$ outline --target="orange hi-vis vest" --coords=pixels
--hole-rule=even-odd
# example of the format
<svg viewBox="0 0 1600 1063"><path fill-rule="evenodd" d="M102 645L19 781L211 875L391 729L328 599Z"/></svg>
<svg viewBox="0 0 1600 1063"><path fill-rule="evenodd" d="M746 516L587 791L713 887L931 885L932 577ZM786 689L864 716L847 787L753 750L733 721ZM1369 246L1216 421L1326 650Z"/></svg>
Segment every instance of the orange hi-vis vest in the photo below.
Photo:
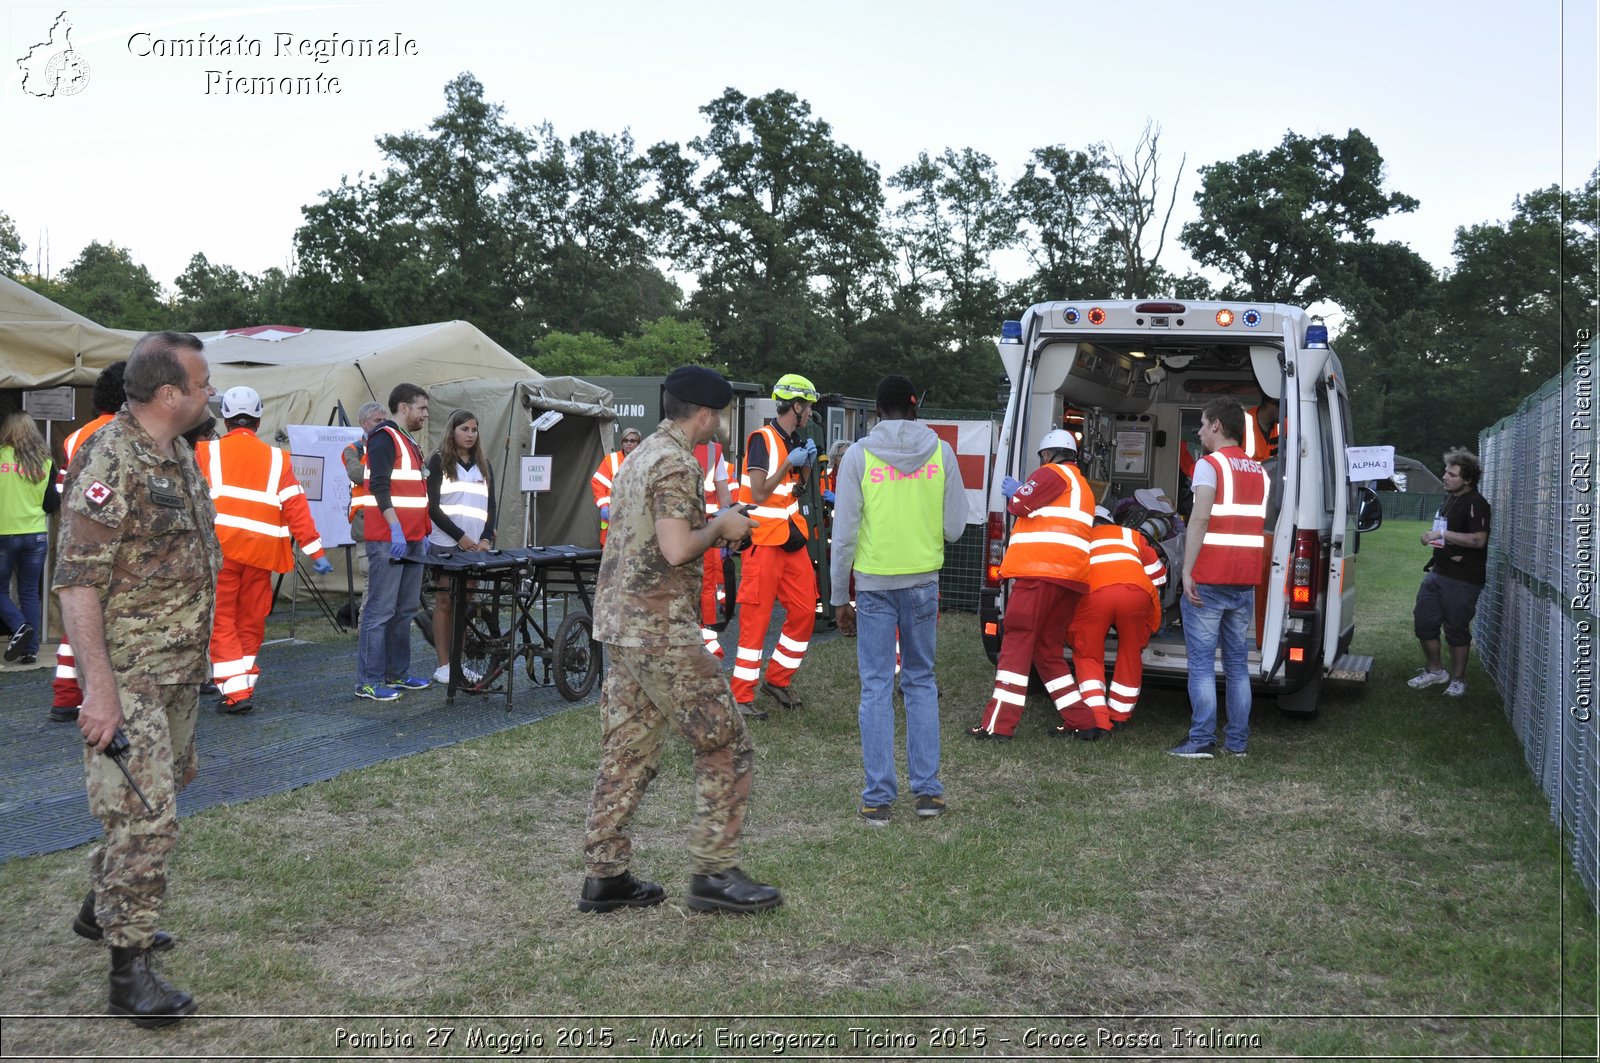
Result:
<svg viewBox="0 0 1600 1063"><path fill-rule="evenodd" d="M58 471L55 487L59 494L63 489L67 470L75 453L87 439L116 416L112 413L103 413L67 436L63 443L64 461Z"/></svg>
<svg viewBox="0 0 1600 1063"><path fill-rule="evenodd" d="M431 526L428 510L425 470L421 451L411 439L395 427L383 424L368 437L368 452L370 456L370 441L380 430L392 436L396 458L390 473L390 498L407 542L417 542L426 538ZM366 542L384 542L390 540L390 532L385 518L374 497L365 507L363 532ZM366 467L364 488L370 495L372 475L370 465L364 460Z"/></svg>
<svg viewBox="0 0 1600 1063"><path fill-rule="evenodd" d="M1159 587L1166 584L1166 568L1141 532L1114 523L1091 528L1090 545L1090 592L1107 586L1126 584L1143 588L1148 592L1152 603L1151 619L1152 631L1161 625L1161 608Z"/></svg>
<svg viewBox="0 0 1600 1063"><path fill-rule="evenodd" d="M362 514L365 509L374 505L374 499L366 484L367 456L363 440L360 462L363 472L363 480L359 483L352 483L349 516L350 522L354 527L358 519L363 519ZM353 443L344 448L346 452L359 444Z"/></svg>
<svg viewBox="0 0 1600 1063"><path fill-rule="evenodd" d="M1258 461L1265 461L1277 454L1279 442L1279 424L1275 419L1268 432L1263 435L1257 417L1260 406L1245 411L1245 438L1242 444L1242 448L1247 456Z"/></svg>
<svg viewBox="0 0 1600 1063"><path fill-rule="evenodd" d="M591 477L591 491L596 507L609 506L611 502L612 481L626 455L619 449L605 456ZM602 541L608 528L608 521L602 517L601 523Z"/></svg>
<svg viewBox="0 0 1600 1063"><path fill-rule="evenodd" d="M783 546L790 538L788 524L791 520L804 538L809 536L808 522L800 512L799 497L801 470L791 467L780 482L773 482L790 449L775 426L766 425L751 434L750 440L761 434L765 439L767 452L766 475L770 493L764 501L758 503L754 497L749 474L749 442L745 448L744 470L740 478L739 502L756 506L748 515L756 523L751 533L753 544L761 546Z"/></svg>
<svg viewBox="0 0 1600 1063"><path fill-rule="evenodd" d="M591 491L596 507L607 506L611 503L612 480L616 475L625 456L619 449L605 456L591 477Z"/></svg>
<svg viewBox="0 0 1600 1063"><path fill-rule="evenodd" d="M237 428L217 440L202 440L197 446L197 461L208 482L216 511L216 532L225 557L238 563L277 572L289 572L294 566L290 536L299 542L304 553L316 559L325 553L303 490L294 475L288 452L263 442L249 428Z"/></svg>
<svg viewBox="0 0 1600 1063"><path fill-rule="evenodd" d="M1260 464L1238 447L1224 447L1201 459L1214 467L1217 478L1217 491L1199 553L1192 571L1196 583L1217 585L1254 586L1261 580L1265 543L1264 530L1269 479Z"/></svg>
<svg viewBox="0 0 1600 1063"><path fill-rule="evenodd" d="M1053 464L1045 467L1054 469L1066 482L1065 490L1049 503L1016 520L1002 563L1000 574L1002 578L1044 578L1086 583L1089 578L1089 552L1094 502L1091 488L1081 471L1075 465Z"/></svg>
<svg viewBox="0 0 1600 1063"><path fill-rule="evenodd" d="M707 518L715 516L721 509L716 486L715 473L719 464L725 467L730 494L734 489L732 464L723 458L720 444L713 442L695 446L695 455L704 471L703 482Z"/></svg>

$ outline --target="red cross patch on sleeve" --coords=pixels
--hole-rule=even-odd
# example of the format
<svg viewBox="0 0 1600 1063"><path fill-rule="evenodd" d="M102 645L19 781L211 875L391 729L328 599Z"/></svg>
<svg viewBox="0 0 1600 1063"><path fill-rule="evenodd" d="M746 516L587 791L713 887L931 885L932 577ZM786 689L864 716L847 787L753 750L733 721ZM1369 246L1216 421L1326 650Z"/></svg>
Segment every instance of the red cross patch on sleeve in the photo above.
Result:
<svg viewBox="0 0 1600 1063"><path fill-rule="evenodd" d="M84 498L97 507L102 507L113 497L114 493L109 487L96 479L84 492Z"/></svg>

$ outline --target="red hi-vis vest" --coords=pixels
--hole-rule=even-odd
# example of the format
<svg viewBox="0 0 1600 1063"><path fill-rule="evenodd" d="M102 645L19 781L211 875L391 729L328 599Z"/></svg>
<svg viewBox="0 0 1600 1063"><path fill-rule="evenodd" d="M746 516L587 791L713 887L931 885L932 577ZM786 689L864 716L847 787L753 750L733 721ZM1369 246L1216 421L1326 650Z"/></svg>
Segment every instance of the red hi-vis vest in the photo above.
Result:
<svg viewBox="0 0 1600 1063"><path fill-rule="evenodd" d="M793 521L802 536L809 536L808 522L800 512L798 491L801 471L792 467L774 487L774 477L789 451L779 431L768 424L750 435L751 440L757 435L764 435L768 457L765 471L771 492L765 500L758 503L754 497L749 474L750 445L747 441L740 483L739 502L756 506L748 515L756 524L751 534L753 544L763 546L782 546L789 541L788 522Z"/></svg>
<svg viewBox="0 0 1600 1063"><path fill-rule="evenodd" d="M719 465L725 467L726 477L730 493L734 490L732 463L726 461L722 456L723 452L719 443L714 441L710 443L697 445L694 449L696 458L704 471L703 484L706 514L710 518L720 511L721 507L717 492L715 474Z"/></svg>
<svg viewBox="0 0 1600 1063"><path fill-rule="evenodd" d="M395 427L383 424L368 437L368 454L370 458L370 441L379 431L388 433L392 438L395 451L395 461L390 473L390 498L407 542L417 542L426 538L431 526L427 508L426 473L421 452L414 442ZM363 519L363 534L367 542L389 542L390 531L375 498L370 498ZM370 495L372 474L369 463L364 476L364 486Z"/></svg>
<svg viewBox="0 0 1600 1063"><path fill-rule="evenodd" d="M294 568L291 534L306 555L315 558L325 554L303 490L294 475L288 452L263 442L249 428L236 428L218 440L201 440L196 447L196 459L209 484L216 511L216 531L224 556L241 564L283 573Z"/></svg>
<svg viewBox="0 0 1600 1063"><path fill-rule="evenodd" d="M1001 578L1043 578L1086 583L1089 579L1089 554L1093 499L1087 480L1075 465L1053 464L1045 467L1054 469L1066 482L1066 488L1045 506L1017 519L1001 565Z"/></svg>
<svg viewBox="0 0 1600 1063"><path fill-rule="evenodd" d="M1156 589L1167 582L1166 568L1143 534L1134 529L1114 524L1092 527L1090 541L1090 592L1109 586L1124 584L1140 587L1147 591L1151 600L1151 630L1159 628L1161 620L1160 592Z"/></svg>
<svg viewBox="0 0 1600 1063"><path fill-rule="evenodd" d="M1279 441L1279 424L1277 420L1273 421L1268 432L1263 433L1258 422L1259 406L1245 411L1245 438L1242 443L1242 448L1247 456L1258 461L1264 461L1277 455Z"/></svg>
<svg viewBox="0 0 1600 1063"><path fill-rule="evenodd" d="M1201 460L1213 466L1217 477L1217 493L1193 572L1196 583L1217 585L1252 586L1260 581L1263 566L1264 538L1268 478L1258 461L1248 457L1240 447L1224 447Z"/></svg>
<svg viewBox="0 0 1600 1063"><path fill-rule="evenodd" d="M63 443L64 461L58 470L55 487L58 493L64 489L64 481L73 456L81 445L98 430L113 419L115 414L103 413L66 437Z"/></svg>

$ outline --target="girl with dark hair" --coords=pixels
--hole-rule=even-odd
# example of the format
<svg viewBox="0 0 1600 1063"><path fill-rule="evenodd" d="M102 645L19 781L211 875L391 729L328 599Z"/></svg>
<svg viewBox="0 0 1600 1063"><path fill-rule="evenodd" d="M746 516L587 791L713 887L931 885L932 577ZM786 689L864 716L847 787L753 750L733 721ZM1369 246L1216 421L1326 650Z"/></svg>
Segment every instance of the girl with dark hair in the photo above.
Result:
<svg viewBox="0 0 1600 1063"><path fill-rule="evenodd" d="M5 662L35 663L39 647L43 577L46 559L48 514L57 510L60 496L52 487L56 469L48 448L29 413L17 411L0 420L0 618L13 632L3 654ZM18 581L18 602L9 597L13 571Z"/></svg>
<svg viewBox="0 0 1600 1063"><path fill-rule="evenodd" d="M457 410L449 417L439 450L428 459L426 484L432 528L427 542L430 553L492 550L496 515L493 475L481 447L478 417L469 410ZM435 682L449 682L449 652L453 610L448 593L437 593L434 598L433 628L438 667L433 677ZM463 669L466 681L473 686L483 678Z"/></svg>

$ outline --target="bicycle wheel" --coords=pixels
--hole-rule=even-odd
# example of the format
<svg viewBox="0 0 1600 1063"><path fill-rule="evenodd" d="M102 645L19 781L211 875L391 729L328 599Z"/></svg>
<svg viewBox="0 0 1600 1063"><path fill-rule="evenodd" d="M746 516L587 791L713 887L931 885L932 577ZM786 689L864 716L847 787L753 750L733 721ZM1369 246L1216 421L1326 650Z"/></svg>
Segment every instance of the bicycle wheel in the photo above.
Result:
<svg viewBox="0 0 1600 1063"><path fill-rule="evenodd" d="M566 613L557 628L552 649L553 681L558 691L567 701L580 701L592 692L600 675L602 660L601 644L592 635L593 622L589 614L579 609Z"/></svg>
<svg viewBox="0 0 1600 1063"><path fill-rule="evenodd" d="M510 665L514 644L515 604L511 592L498 592L492 588L479 588L469 598L467 604L467 618L460 663L468 689L481 690L491 689L493 684Z"/></svg>

